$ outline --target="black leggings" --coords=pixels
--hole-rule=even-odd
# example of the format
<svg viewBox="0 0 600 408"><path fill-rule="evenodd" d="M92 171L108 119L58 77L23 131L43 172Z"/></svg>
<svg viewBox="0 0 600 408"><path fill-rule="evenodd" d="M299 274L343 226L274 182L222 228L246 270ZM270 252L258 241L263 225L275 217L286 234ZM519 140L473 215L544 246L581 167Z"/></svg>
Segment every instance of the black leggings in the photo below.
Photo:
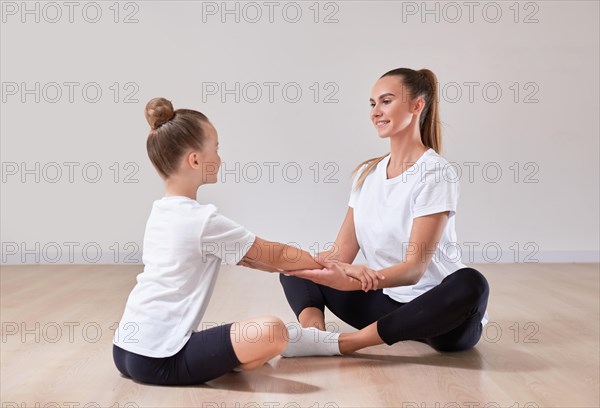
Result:
<svg viewBox="0 0 600 408"><path fill-rule="evenodd" d="M414 340L425 342L438 351L457 351L471 348L479 341L482 331L481 321L486 310L489 292L487 280L480 272L472 268L462 268L444 278L440 284L407 303L396 302L380 290L366 292L362 291L341 291L293 276L280 275L280 280L289 304L297 316L307 307L314 307L324 311L325 306L342 320L357 329L361 329L377 321L377 331L382 340L389 345L406 340Z"/></svg>
<svg viewBox="0 0 600 408"><path fill-rule="evenodd" d="M231 371L241 365L234 351L230 336L231 323L198 332L193 332L190 338L183 348L173 356L161 358L157 358L140 355L123 349L113 344L113 358L116 366L123 375L139 382L158 385L191 385L200 384L218 377Z"/></svg>

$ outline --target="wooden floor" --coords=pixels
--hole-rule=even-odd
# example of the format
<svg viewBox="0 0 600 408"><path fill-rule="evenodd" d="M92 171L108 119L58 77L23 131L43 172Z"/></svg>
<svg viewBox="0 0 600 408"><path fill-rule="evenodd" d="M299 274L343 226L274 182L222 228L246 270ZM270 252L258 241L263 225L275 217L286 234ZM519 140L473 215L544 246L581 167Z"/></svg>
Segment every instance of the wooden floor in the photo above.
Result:
<svg viewBox="0 0 600 408"><path fill-rule="evenodd" d="M308 406L313 408L334 407L472 408L599 407L599 264L531 264L509 265L483 264L474 266L488 278L491 288L489 306L490 322L480 343L470 351L442 354L421 343L411 341L369 348L354 356L288 359L276 358L254 372L232 373L204 385L191 387L162 387L142 385L121 377L112 362L111 347L114 325L120 319L126 299L142 266L71 265L67 266L1 266L1 318L2 324L0 400L3 408L42 407L166 407L247 408ZM223 267L204 321L220 323L264 315L277 315L287 322L295 321L275 275L238 268ZM330 314L327 320L343 331L353 330Z"/></svg>

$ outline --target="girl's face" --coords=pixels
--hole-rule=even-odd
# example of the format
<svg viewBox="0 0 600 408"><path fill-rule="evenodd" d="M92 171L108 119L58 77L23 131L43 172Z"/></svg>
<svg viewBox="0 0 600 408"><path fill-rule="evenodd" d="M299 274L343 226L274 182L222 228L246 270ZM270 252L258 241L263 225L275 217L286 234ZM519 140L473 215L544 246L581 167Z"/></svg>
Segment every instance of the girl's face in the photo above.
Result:
<svg viewBox="0 0 600 408"><path fill-rule="evenodd" d="M221 159L218 153L218 135L216 130L212 124L207 122L202 124L203 127L207 134L207 138L205 142L201 153L202 161L202 178L203 184L209 184L216 183L218 173L221 163Z"/></svg>
<svg viewBox="0 0 600 408"><path fill-rule="evenodd" d="M385 138L401 133L411 126L411 124L416 124L418 129L419 114L421 110L415 100L411 101L409 95L400 78L395 76L387 76L378 80L372 89L370 101L371 108L370 117L380 137Z"/></svg>

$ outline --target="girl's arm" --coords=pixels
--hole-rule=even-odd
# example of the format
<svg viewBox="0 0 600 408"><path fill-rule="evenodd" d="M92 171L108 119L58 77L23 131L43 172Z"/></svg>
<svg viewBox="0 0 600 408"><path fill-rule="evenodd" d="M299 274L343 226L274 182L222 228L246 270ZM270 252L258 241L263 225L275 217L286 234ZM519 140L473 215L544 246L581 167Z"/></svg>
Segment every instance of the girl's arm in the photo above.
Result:
<svg viewBox="0 0 600 408"><path fill-rule="evenodd" d="M319 269L323 268L322 262L333 260L349 263L353 262L358 252L359 248L355 233L353 213L353 208L349 207L346 215L332 249L319 253L316 261L307 252L279 243L266 241L257 237L255 242L246 255L238 264L249 268L258 269L269 272L281 272L285 271ZM360 290L360 284L356 284L356 289Z"/></svg>
<svg viewBox="0 0 600 408"><path fill-rule="evenodd" d="M318 269L323 268L309 253L300 249L282 243L263 240L262 238L256 237L255 241L244 257L237 265L245 266L270 272L278 272L311 269Z"/></svg>

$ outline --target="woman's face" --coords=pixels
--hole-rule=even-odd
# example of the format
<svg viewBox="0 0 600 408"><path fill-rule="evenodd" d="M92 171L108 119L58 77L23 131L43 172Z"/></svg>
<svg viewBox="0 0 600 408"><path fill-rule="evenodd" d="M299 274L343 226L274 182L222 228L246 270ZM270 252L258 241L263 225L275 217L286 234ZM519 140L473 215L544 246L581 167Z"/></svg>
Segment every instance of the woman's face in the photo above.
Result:
<svg viewBox="0 0 600 408"><path fill-rule="evenodd" d="M401 81L400 77L394 76L387 76L378 80L372 89L370 101L371 108L370 117L380 137L383 138L389 137L403 132L414 122L418 125L419 114L420 110L415 110L415 101L411 101L408 93Z"/></svg>

